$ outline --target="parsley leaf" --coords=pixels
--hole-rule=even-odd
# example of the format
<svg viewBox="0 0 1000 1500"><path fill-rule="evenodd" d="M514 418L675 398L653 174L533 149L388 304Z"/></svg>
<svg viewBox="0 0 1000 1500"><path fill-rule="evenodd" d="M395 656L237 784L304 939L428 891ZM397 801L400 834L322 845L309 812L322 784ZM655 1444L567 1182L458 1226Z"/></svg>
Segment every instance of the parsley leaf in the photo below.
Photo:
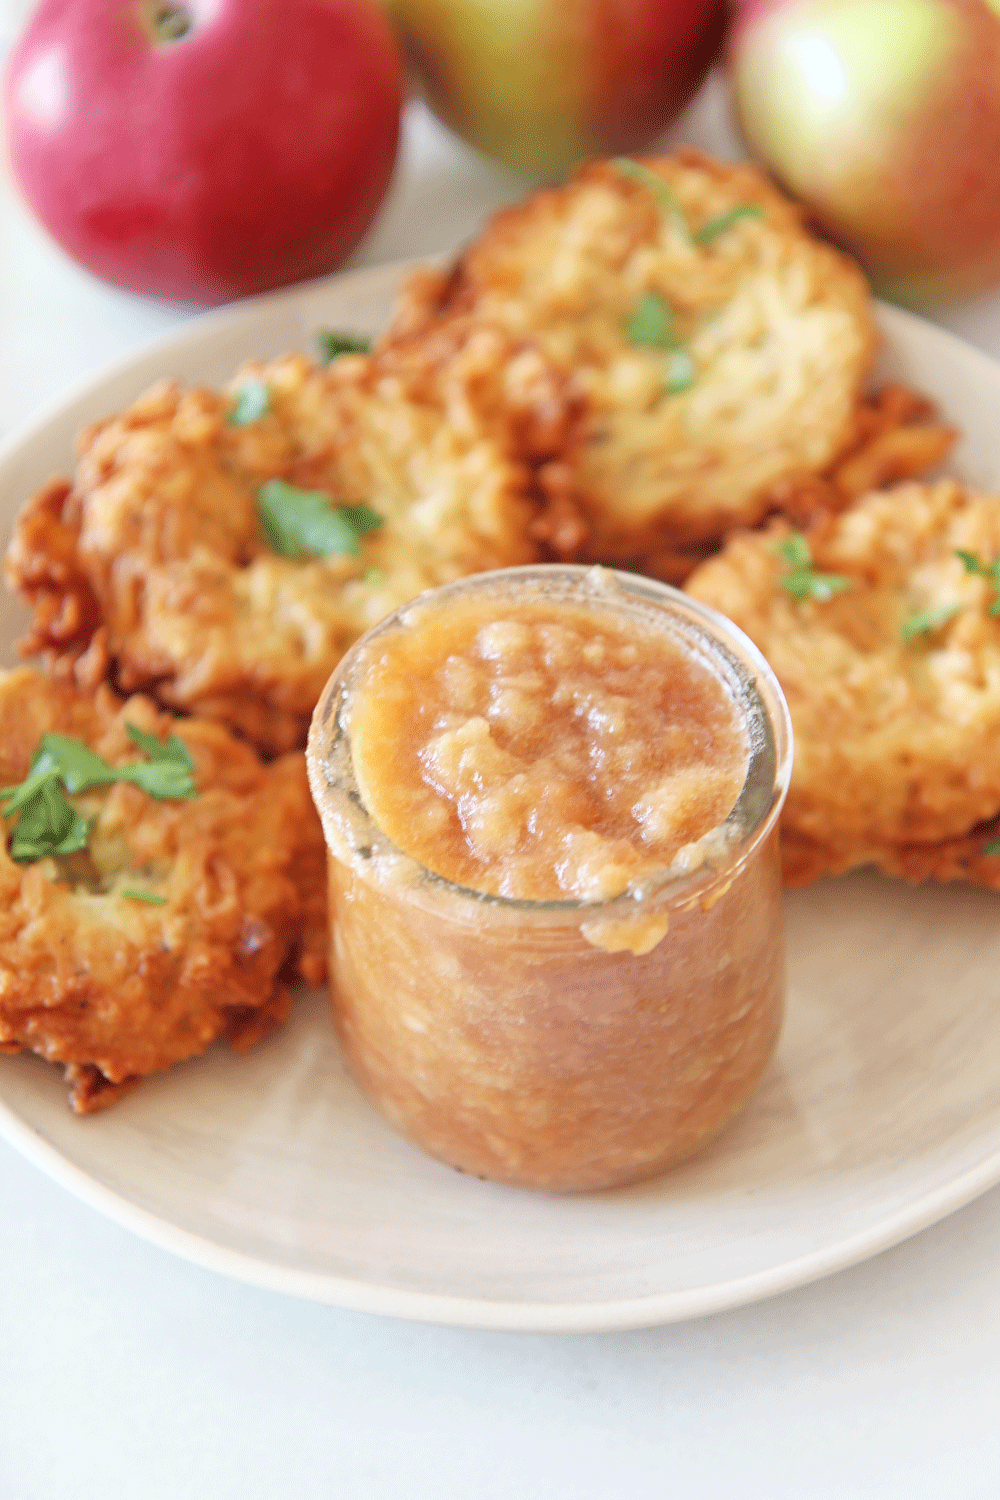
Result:
<svg viewBox="0 0 1000 1500"><path fill-rule="evenodd" d="M13 798L3 810L4 816L25 806L47 782L58 780L58 774L49 764L39 768L40 752L36 751L33 757L28 775L22 783L0 789L0 798Z"/></svg>
<svg viewBox="0 0 1000 1500"><path fill-rule="evenodd" d="M379 529L383 523L383 518L364 504L342 506L338 509L356 533L362 534Z"/></svg>
<svg viewBox="0 0 1000 1500"><path fill-rule="evenodd" d="M168 904L167 898L153 892L132 888L123 888L118 892L124 898L152 905L164 905Z"/></svg>
<svg viewBox="0 0 1000 1500"><path fill-rule="evenodd" d="M32 764L32 774L53 771L69 793L76 793L93 786L110 784L118 778L117 771L79 740L53 733L44 735Z"/></svg>
<svg viewBox="0 0 1000 1500"><path fill-rule="evenodd" d="M116 769L115 779L130 780L158 800L175 800L188 799L198 796L194 784L195 765L183 743L173 735L165 742L127 722L126 727L132 741L147 755L148 760L130 764Z"/></svg>
<svg viewBox="0 0 1000 1500"><path fill-rule="evenodd" d="M687 350L680 349L670 352L667 361L667 374L665 388L668 394L673 395L682 394L693 385L695 378L695 368L693 360Z"/></svg>
<svg viewBox="0 0 1000 1500"><path fill-rule="evenodd" d="M647 291L640 298L625 321L624 330L631 343L641 346L665 349L676 349L680 342L673 332L674 312L667 302L655 292Z"/></svg>
<svg viewBox="0 0 1000 1500"><path fill-rule="evenodd" d="M674 313L669 304L655 292L647 291L642 295L624 323L624 332L636 346L667 350L665 389L667 394L674 395L683 393L694 383L696 371L693 360L673 331Z"/></svg>
<svg viewBox="0 0 1000 1500"><path fill-rule="evenodd" d="M296 559L305 553L317 556L358 553L358 535L381 526L383 519L365 506L334 507L328 493L297 488L281 480L270 480L257 491L257 509L261 531L272 550L287 558Z"/></svg>
<svg viewBox="0 0 1000 1500"><path fill-rule="evenodd" d="M810 598L826 603L837 594L850 588L852 580L841 575L823 573L815 570L809 545L804 535L793 530L774 550L789 566L789 571L778 580L779 584L798 604Z"/></svg>
<svg viewBox="0 0 1000 1500"><path fill-rule="evenodd" d="M763 215L763 206L754 202L738 205L706 221L695 233L694 238L699 245L706 245L730 228L733 223L745 218L757 218Z"/></svg>
<svg viewBox="0 0 1000 1500"><path fill-rule="evenodd" d="M958 603L922 611L915 611L905 620L901 628L903 643L909 645L918 635L931 634L961 610L962 606Z"/></svg>
<svg viewBox="0 0 1000 1500"><path fill-rule="evenodd" d="M612 160L612 166L623 176L650 192L662 210L671 220L685 244L692 245L694 240L690 226L681 204L673 188L659 174L642 164L627 157L617 157Z"/></svg>
<svg viewBox="0 0 1000 1500"><path fill-rule="evenodd" d="M804 535L797 531L792 531L775 549L776 553L781 557L794 569L810 569L812 565L811 551Z"/></svg>
<svg viewBox="0 0 1000 1500"><path fill-rule="evenodd" d="M229 425L238 427L252 424L266 414L270 405L270 394L267 385L259 379L249 378L242 382L238 389L232 406L226 420Z"/></svg>
<svg viewBox="0 0 1000 1500"><path fill-rule="evenodd" d="M342 355L349 354L368 354L372 346L372 340L364 336L331 330L323 330L317 335L322 359L327 363Z"/></svg>
<svg viewBox="0 0 1000 1500"><path fill-rule="evenodd" d="M184 745L173 735L165 744L131 725L126 725L131 738L151 758L121 767L112 767L81 741L61 734L45 734L32 758L28 774L20 784L0 790L0 799L9 798L0 811L4 817L19 814L11 836L10 853L13 860L22 861L78 852L86 847L92 823L82 818L65 795L120 781L131 781L159 800L177 800L197 796L193 778L195 767Z"/></svg>
<svg viewBox="0 0 1000 1500"><path fill-rule="evenodd" d="M184 743L176 736L171 735L165 743L153 735L141 730L133 724L126 722L125 727L134 744L146 754L151 761L167 761L178 764L193 774L196 767Z"/></svg>
<svg viewBox="0 0 1000 1500"><path fill-rule="evenodd" d="M1000 557L991 563L986 563L975 554L961 549L956 549L956 554L963 562L966 572L986 578L994 592L994 596L987 608L987 613L993 616L1000 615Z"/></svg>
<svg viewBox="0 0 1000 1500"><path fill-rule="evenodd" d="M10 854L15 861L26 862L47 856L72 854L85 848L92 824L80 816L69 802L57 780L52 779L42 783L31 797L21 805L11 839ZM12 810L9 806L4 809L5 814Z"/></svg>

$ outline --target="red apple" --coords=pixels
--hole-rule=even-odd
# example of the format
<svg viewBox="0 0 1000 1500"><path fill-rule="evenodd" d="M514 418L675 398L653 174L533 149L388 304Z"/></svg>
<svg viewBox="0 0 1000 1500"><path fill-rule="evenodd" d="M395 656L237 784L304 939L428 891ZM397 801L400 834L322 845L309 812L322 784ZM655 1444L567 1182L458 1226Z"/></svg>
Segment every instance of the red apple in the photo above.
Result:
<svg viewBox="0 0 1000 1500"><path fill-rule="evenodd" d="M728 51L736 113L745 139L787 190L804 202L820 227L859 258L885 294L915 304L1000 284L1000 0L744 0L737 14Z"/></svg>
<svg viewBox="0 0 1000 1500"><path fill-rule="evenodd" d="M343 259L367 228L383 196L395 159L402 94L401 72L391 26L371 0L42 0L10 58L5 91L11 161L26 197L50 232L70 254L100 277L130 290L186 301L218 302L326 272Z"/></svg>
<svg viewBox="0 0 1000 1500"><path fill-rule="evenodd" d="M700 83L721 41L727 10L725 0L385 0L399 27L430 106L448 126L483 152L517 169L550 176L560 174L583 157L640 149L670 122Z"/></svg>

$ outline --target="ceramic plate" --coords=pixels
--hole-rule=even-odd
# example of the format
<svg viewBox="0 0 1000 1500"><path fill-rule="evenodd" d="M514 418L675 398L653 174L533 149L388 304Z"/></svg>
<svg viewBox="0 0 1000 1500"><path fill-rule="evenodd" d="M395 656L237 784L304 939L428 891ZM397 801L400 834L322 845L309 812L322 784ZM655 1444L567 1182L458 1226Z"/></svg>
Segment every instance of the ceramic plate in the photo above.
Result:
<svg viewBox="0 0 1000 1500"><path fill-rule="evenodd" d="M997 897L971 888L907 888L865 873L796 893L787 902L790 969L789 1019L777 1057L749 1108L724 1136L690 1163L654 1183L569 1199L530 1194L473 1180L427 1159L376 1117L344 1072L322 994L302 994L290 1025L244 1058L214 1051L149 1081L106 1114L79 1120L68 1111L59 1072L32 1056L0 1057L0 1131L35 1163L89 1203L168 1250L260 1286L342 1306L459 1325L522 1330L597 1330L657 1324L731 1307L798 1285L858 1261L925 1227L1000 1181L1000 988L996 962ZM312 347L322 326L374 332L383 324L400 269L389 267L347 275L200 319L112 371L0 449L0 495L10 514L35 486L70 463L72 436L83 422L117 409L163 373L222 382L244 357ZM899 311L882 309L886 349L882 374L905 379L933 396L966 433L954 467L979 483L1000 483L995 437L1000 406L1000 367L934 326ZM5 601L5 641L14 638L23 617Z"/></svg>

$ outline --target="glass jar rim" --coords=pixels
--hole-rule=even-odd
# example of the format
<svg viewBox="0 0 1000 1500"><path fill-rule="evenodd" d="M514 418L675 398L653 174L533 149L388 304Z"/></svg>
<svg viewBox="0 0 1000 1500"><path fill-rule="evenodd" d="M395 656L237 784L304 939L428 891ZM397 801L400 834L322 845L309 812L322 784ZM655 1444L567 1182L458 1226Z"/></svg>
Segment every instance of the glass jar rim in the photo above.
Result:
<svg viewBox="0 0 1000 1500"><path fill-rule="evenodd" d="M355 868L372 867L375 854L402 863L413 872L414 884L482 910L578 920L633 915L638 905L681 906L706 897L717 885L730 882L775 826L789 786L793 754L792 724L786 700L771 666L747 635L721 613L660 580L602 566L552 563L492 570L469 575L416 596L377 623L349 649L328 681L313 714L306 753L310 785L330 849L333 799L348 804L356 839L350 853ZM580 898L534 899L509 897L467 887L433 871L393 843L365 807L355 776L346 717L355 672L372 640L405 624L408 613L453 597L485 592L507 597L530 590L536 598L607 606L625 601L634 613L671 621L682 638L698 644L740 704L750 744L747 774L734 807L720 826L729 831L724 863L703 863L689 870L666 866L612 896L593 901ZM338 845L344 845L343 824L338 823Z"/></svg>

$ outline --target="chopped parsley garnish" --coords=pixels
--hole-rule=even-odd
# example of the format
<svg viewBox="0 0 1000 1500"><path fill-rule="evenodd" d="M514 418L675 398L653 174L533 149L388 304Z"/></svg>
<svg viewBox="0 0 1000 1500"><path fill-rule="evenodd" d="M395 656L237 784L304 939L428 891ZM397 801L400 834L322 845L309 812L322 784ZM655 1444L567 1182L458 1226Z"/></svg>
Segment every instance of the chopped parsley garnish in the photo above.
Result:
<svg viewBox="0 0 1000 1500"><path fill-rule="evenodd" d="M841 575L822 573L814 568L810 547L804 535L793 530L787 538L775 548L776 553L789 565L789 571L778 580L780 586L799 604L810 598L825 603L839 593L851 587L851 580Z"/></svg>
<svg viewBox="0 0 1000 1500"><path fill-rule="evenodd" d="M980 852L984 856L994 856L1000 854L1000 838L994 838L983 845Z"/></svg>
<svg viewBox="0 0 1000 1500"><path fill-rule="evenodd" d="M680 341L673 330L674 312L668 303L655 292L647 291L640 298L625 321L624 330L631 342L636 345L663 349L675 349L679 347Z"/></svg>
<svg viewBox="0 0 1000 1500"><path fill-rule="evenodd" d="M364 504L340 506L340 513L345 517L356 533L362 534L379 529L383 523L383 518Z"/></svg>
<svg viewBox="0 0 1000 1500"><path fill-rule="evenodd" d="M44 734L31 762L28 774L20 784L0 790L0 799L10 798L1 810L4 817L19 814L11 836L10 855L16 862L75 853L85 848L92 824L79 815L65 795L120 781L131 781L158 800L186 799L197 795L193 777L195 766L183 744L173 736L165 743L127 723L126 727L133 741L149 759L114 768L78 739L56 734Z"/></svg>
<svg viewBox="0 0 1000 1500"><path fill-rule="evenodd" d="M1000 615L1000 557L991 563L986 563L975 554L956 548L957 555L963 562L966 572L980 576L986 579L994 591L994 596L987 607L987 613L993 616Z"/></svg>
<svg viewBox="0 0 1000 1500"><path fill-rule="evenodd" d="M665 389L669 395L680 395L691 387L695 379L695 365L687 350L679 349L671 352L668 356Z"/></svg>
<svg viewBox="0 0 1000 1500"><path fill-rule="evenodd" d="M168 904L167 898L153 892L132 888L122 888L119 893L124 898L152 905L164 905Z"/></svg>
<svg viewBox="0 0 1000 1500"><path fill-rule="evenodd" d="M655 292L647 291L642 295L625 321L624 331L634 345L667 351L665 389L666 393L672 395L680 394L690 388L695 378L694 362L674 330L674 312L668 303Z"/></svg>
<svg viewBox="0 0 1000 1500"><path fill-rule="evenodd" d="M963 606L957 603L926 610L917 610L904 621L901 630L903 642L908 645L920 635L931 634L958 613Z"/></svg>
<svg viewBox="0 0 1000 1500"><path fill-rule="evenodd" d="M706 221L695 233L694 238L699 245L706 245L730 228L732 224L741 219L762 217L763 206L754 202L738 205Z"/></svg>
<svg viewBox="0 0 1000 1500"><path fill-rule="evenodd" d="M139 763L119 771L117 779L122 779L124 773L155 798L171 800L196 796L193 778L196 767L183 742L173 734L165 742L127 722L126 728L134 744L148 756L148 763Z"/></svg>
<svg viewBox="0 0 1000 1500"><path fill-rule="evenodd" d="M694 237L681 203L673 189L659 174L642 164L627 157L617 157L612 160L612 165L623 176L650 192L666 215L670 218L682 239L689 245L694 243Z"/></svg>
<svg viewBox="0 0 1000 1500"><path fill-rule="evenodd" d="M359 553L358 536L381 526L382 518L365 505L334 506L328 493L298 488L280 480L270 480L257 491L257 510L261 531L272 550L287 558L298 559L303 553L318 556Z"/></svg>
<svg viewBox="0 0 1000 1500"><path fill-rule="evenodd" d="M332 330L322 330L317 337L322 359L328 363L340 356L350 354L366 354L370 352L373 342L365 336Z"/></svg>
<svg viewBox="0 0 1000 1500"><path fill-rule="evenodd" d="M249 378L242 382L237 391L231 408L226 420L229 425L238 427L254 423L267 413L270 403L270 394L267 386L261 379Z"/></svg>
<svg viewBox="0 0 1000 1500"><path fill-rule="evenodd" d="M367 569L363 575L362 581L367 585L372 586L380 585L384 580L383 570L373 567Z"/></svg>
<svg viewBox="0 0 1000 1500"><path fill-rule="evenodd" d="M91 829L91 822L82 818L68 800L56 780L34 782L30 793L23 801L13 800L3 810L5 817L17 810L18 816L11 838L10 853L12 859L19 862L32 861L46 856L69 855L85 849ZM24 786L33 781L30 775Z"/></svg>

